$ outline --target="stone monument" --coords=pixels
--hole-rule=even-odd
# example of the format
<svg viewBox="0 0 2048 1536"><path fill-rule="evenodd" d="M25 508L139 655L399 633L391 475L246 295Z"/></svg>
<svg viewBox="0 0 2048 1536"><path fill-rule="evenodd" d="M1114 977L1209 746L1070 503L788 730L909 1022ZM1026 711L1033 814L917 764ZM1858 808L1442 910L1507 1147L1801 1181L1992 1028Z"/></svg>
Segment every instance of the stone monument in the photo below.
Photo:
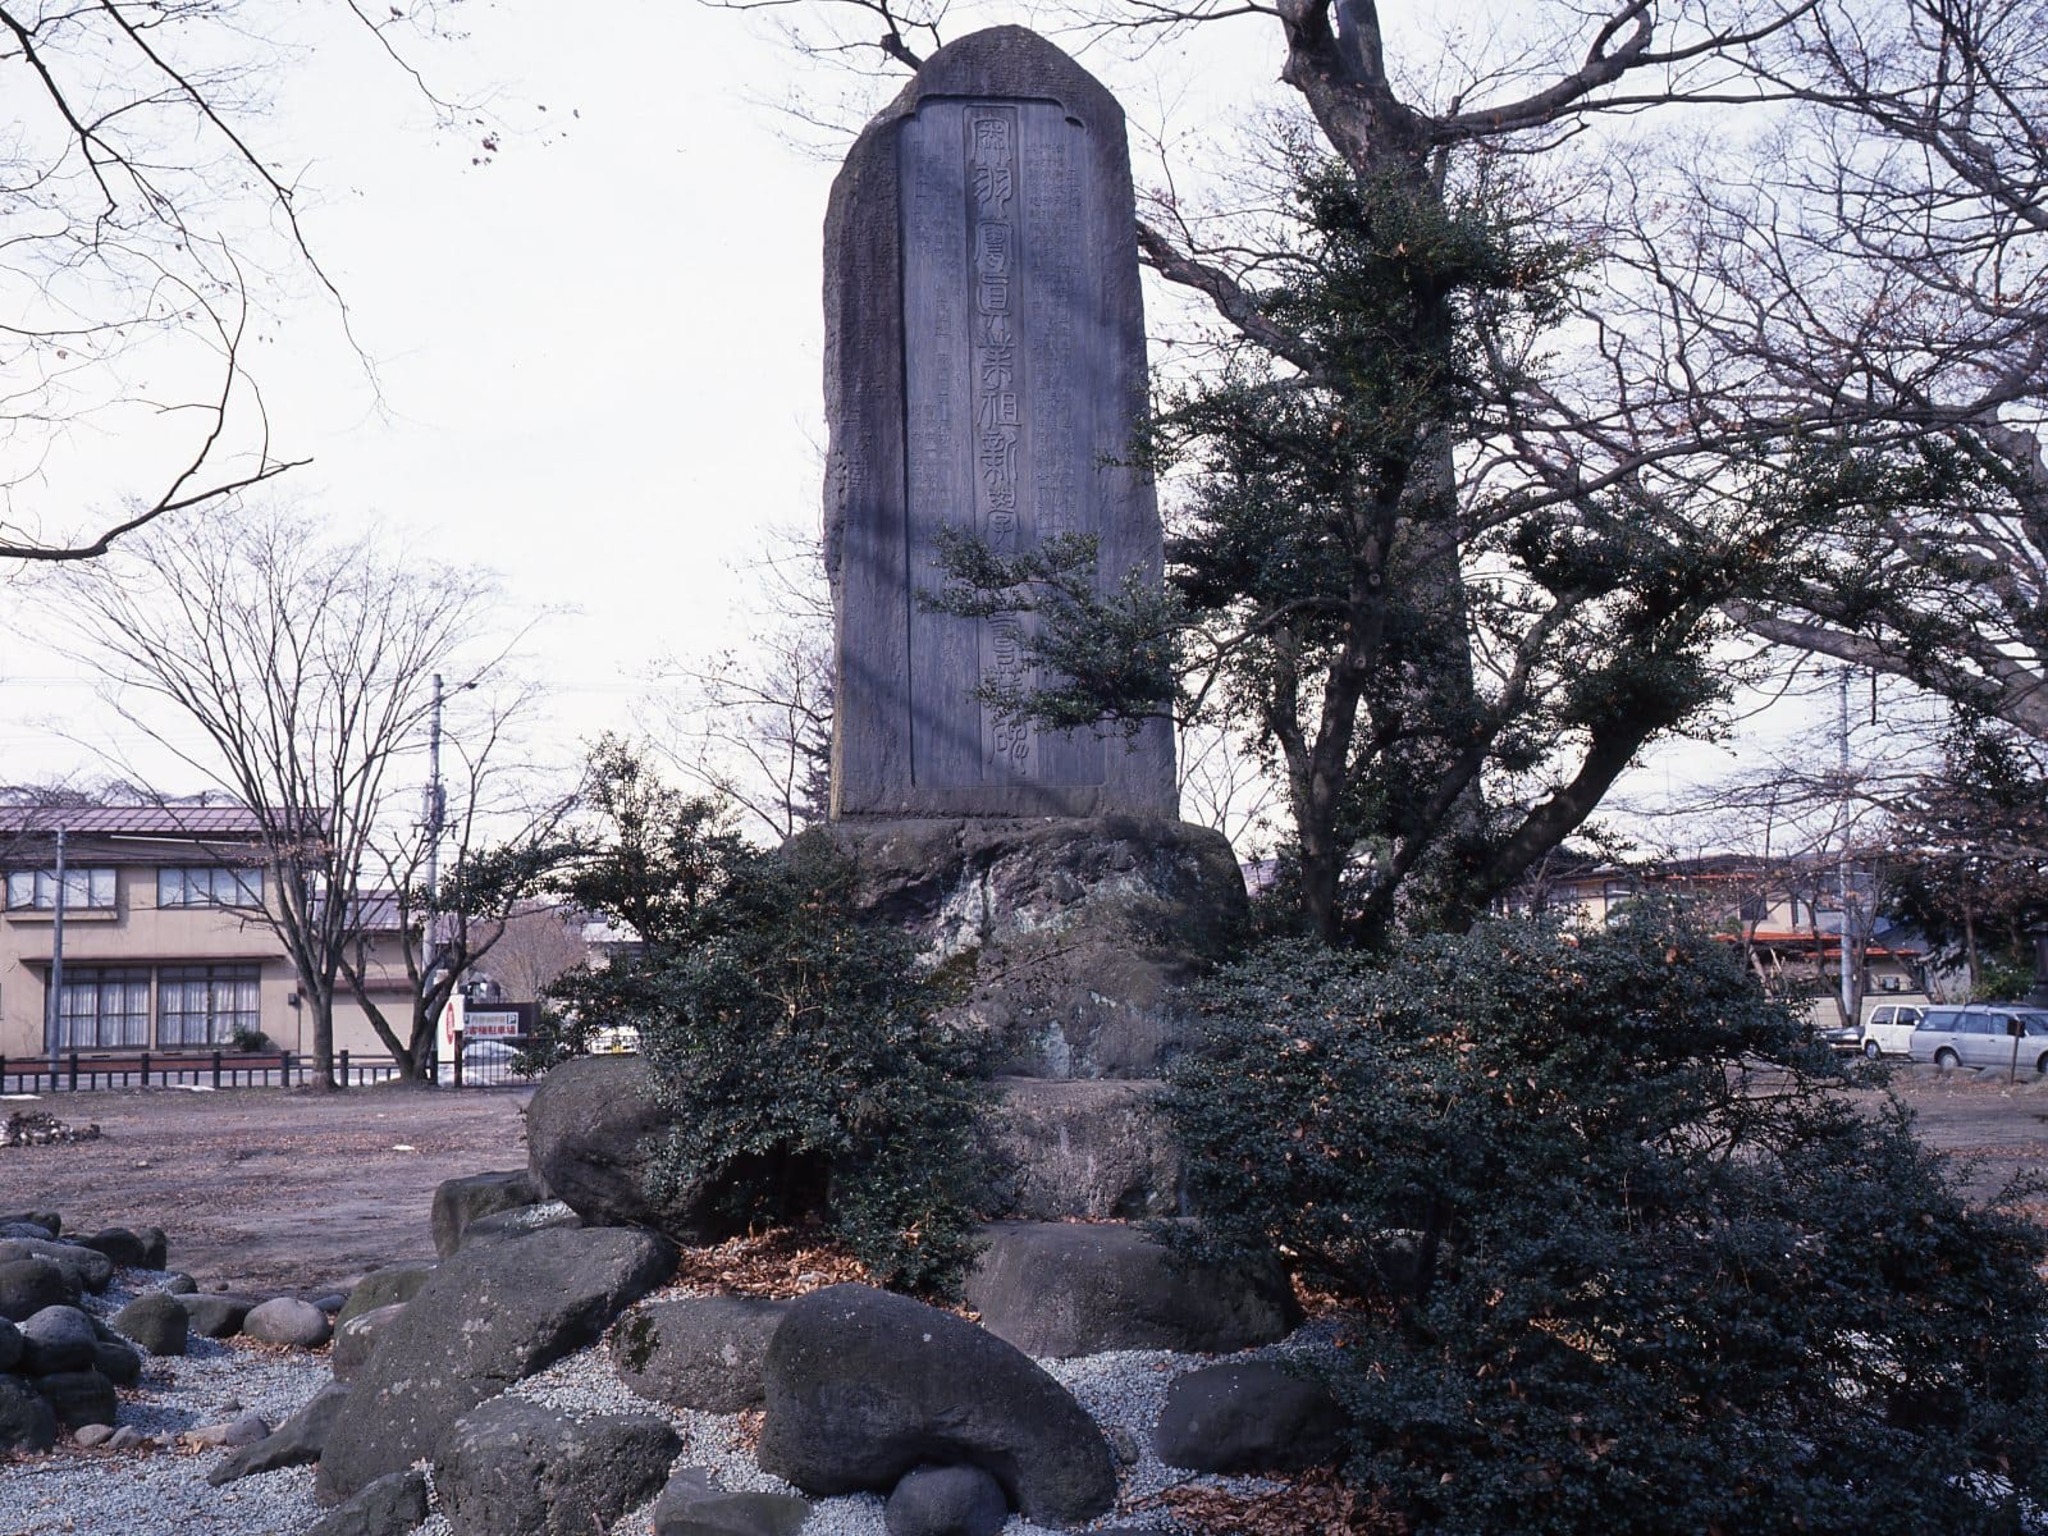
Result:
<svg viewBox="0 0 2048 1536"><path fill-rule="evenodd" d="M1028 683L1028 615L965 619L933 612L919 598L942 584L933 551L942 527L975 534L997 553L1017 552L1055 534L1083 533L1098 539L1098 579L1108 587L1135 570L1158 580L1161 535L1151 482L1126 462L1148 398L1133 197L1122 111L1105 89L1051 43L1019 27L979 32L939 50L857 140L833 188L826 224L826 405L831 434L824 527L839 624L832 809L837 817L1173 816L1176 804L1170 727L1154 720L1129 741L1119 732L1045 732L1004 718L974 695L983 682Z"/></svg>
<svg viewBox="0 0 2048 1536"><path fill-rule="evenodd" d="M954 527L1005 553L1064 532L1093 535L1105 589L1135 571L1158 581L1162 548L1152 485L1127 462L1147 395L1133 200L1122 111L1103 87L1050 43L1019 27L981 31L940 49L856 142L833 188L826 226L827 555L839 626L831 836L857 860L870 913L916 932L941 964L970 981L963 1013L1002 1044L1008 1075L1006 1142L1018 1174L1000 1203L1025 1216L1157 1214L1174 1209L1176 1175L1151 1118L1150 1081L1183 1033L1179 991L1243 920L1245 888L1226 840L1177 820L1170 726L1050 733L1005 721L976 695L986 681L1028 684L1028 615L972 620L936 613L920 599L944 581L933 560L939 530Z"/></svg>

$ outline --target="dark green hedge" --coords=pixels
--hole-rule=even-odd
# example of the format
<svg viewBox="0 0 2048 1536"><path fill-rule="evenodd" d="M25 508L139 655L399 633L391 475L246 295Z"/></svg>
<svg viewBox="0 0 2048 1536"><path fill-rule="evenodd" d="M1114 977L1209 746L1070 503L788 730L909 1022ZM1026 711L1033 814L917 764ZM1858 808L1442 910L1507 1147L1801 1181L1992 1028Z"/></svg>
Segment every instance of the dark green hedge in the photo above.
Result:
<svg viewBox="0 0 2048 1536"><path fill-rule="evenodd" d="M1391 1492L1422 1532L1608 1533L2012 1531L2024 1497L2048 1503L2042 1234L2009 1214L1966 1206L1948 1169L1914 1140L1904 1114L1843 1087L1717 943L1653 914L1578 940L1542 926L1496 923L1377 959L1288 942L1257 949L1208 990L1206 1039L1176 1070L1167 1107L1184 1145L1204 1245L1225 1251L1277 1246L1302 1275L1363 1305L1343 1381L1356 1424L1350 1475Z"/></svg>

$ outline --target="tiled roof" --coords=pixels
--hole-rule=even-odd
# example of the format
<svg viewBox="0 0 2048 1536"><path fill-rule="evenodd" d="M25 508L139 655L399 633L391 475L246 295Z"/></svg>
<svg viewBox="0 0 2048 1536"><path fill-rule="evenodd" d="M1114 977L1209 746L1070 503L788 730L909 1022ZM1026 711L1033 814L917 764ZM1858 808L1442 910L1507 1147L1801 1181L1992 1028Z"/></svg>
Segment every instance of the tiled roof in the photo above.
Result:
<svg viewBox="0 0 2048 1536"><path fill-rule="evenodd" d="M257 814L242 806L157 805L93 807L0 806L0 835L49 834L61 828L69 834L116 836L256 837L262 828Z"/></svg>

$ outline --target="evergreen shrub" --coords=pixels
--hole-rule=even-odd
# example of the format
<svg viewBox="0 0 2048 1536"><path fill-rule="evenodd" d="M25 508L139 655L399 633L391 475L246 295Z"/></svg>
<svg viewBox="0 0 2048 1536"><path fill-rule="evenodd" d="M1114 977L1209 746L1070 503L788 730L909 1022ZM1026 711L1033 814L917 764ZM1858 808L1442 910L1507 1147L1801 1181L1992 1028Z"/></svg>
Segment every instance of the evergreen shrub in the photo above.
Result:
<svg viewBox="0 0 2048 1536"><path fill-rule="evenodd" d="M643 1053L674 1123L652 1176L657 1185L714 1191L714 1216L729 1233L816 1222L843 1240L878 1283L922 1294L953 1295L974 1255L975 1197L987 1185L977 1119L989 1093L985 1044L939 1018L950 989L920 964L913 942L899 929L858 920L853 865L822 833L806 834L771 852L732 837L711 803L651 787L642 768L625 757L600 761L600 803L612 832L570 885L571 894L633 929L642 942L602 967L576 973L557 989L557 1006L576 1019L639 1027Z"/></svg>
<svg viewBox="0 0 2048 1536"><path fill-rule="evenodd" d="M1898 1104L1850 1094L1786 1013L1761 997L1724 946L1652 911L1578 939L1544 926L1503 921L1412 943L1389 959L1285 940L1256 949L1208 988L1204 1041L1174 1069L1166 1109L1184 1145L1201 1246L1222 1253L1278 1248L1306 1281L1340 1291L1361 1309L1339 1380L1355 1422L1348 1475L1394 1503L1418 1531L1471 1533L1954 1532L2037 1528L2048 1501L2043 1234L2003 1204L1972 1208L1946 1163L1920 1146Z"/></svg>

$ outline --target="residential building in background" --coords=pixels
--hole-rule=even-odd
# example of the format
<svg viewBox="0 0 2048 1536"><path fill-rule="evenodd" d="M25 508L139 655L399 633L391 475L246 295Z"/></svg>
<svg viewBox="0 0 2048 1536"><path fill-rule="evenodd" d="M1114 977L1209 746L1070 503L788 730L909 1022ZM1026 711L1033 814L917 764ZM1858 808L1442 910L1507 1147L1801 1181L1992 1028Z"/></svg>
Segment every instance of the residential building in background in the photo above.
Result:
<svg viewBox="0 0 2048 1536"><path fill-rule="evenodd" d="M65 834L61 994L55 1022L59 1051L101 1054L207 1054L265 1040L272 1049L310 1051L310 1010L302 1006L295 969L265 915L278 898L254 814L239 806L173 804L79 808L0 807L0 869L4 869L4 909L0 909L0 1057L19 1060L44 1054L57 922L56 833ZM365 902L365 923L371 930L374 989L392 994L384 1012L405 1015L410 988L402 962L393 902ZM368 1058L386 1053L361 1007L343 986L334 999L334 1046Z"/></svg>
<svg viewBox="0 0 2048 1536"><path fill-rule="evenodd" d="M1858 1006L1865 1012L1881 1003L1929 996L1928 947L1918 934L1881 915L1871 898L1872 872L1864 862L1829 856L1794 856L1766 859L1732 853L1628 865L1564 852L1554 856L1521 893L1519 910L1547 912L1573 927L1603 926L1618 909L1647 900L1680 900L1711 930L1739 949L1746 965L1775 996L1813 996L1815 1022L1821 1022L1843 974L1843 941L1847 933Z"/></svg>

